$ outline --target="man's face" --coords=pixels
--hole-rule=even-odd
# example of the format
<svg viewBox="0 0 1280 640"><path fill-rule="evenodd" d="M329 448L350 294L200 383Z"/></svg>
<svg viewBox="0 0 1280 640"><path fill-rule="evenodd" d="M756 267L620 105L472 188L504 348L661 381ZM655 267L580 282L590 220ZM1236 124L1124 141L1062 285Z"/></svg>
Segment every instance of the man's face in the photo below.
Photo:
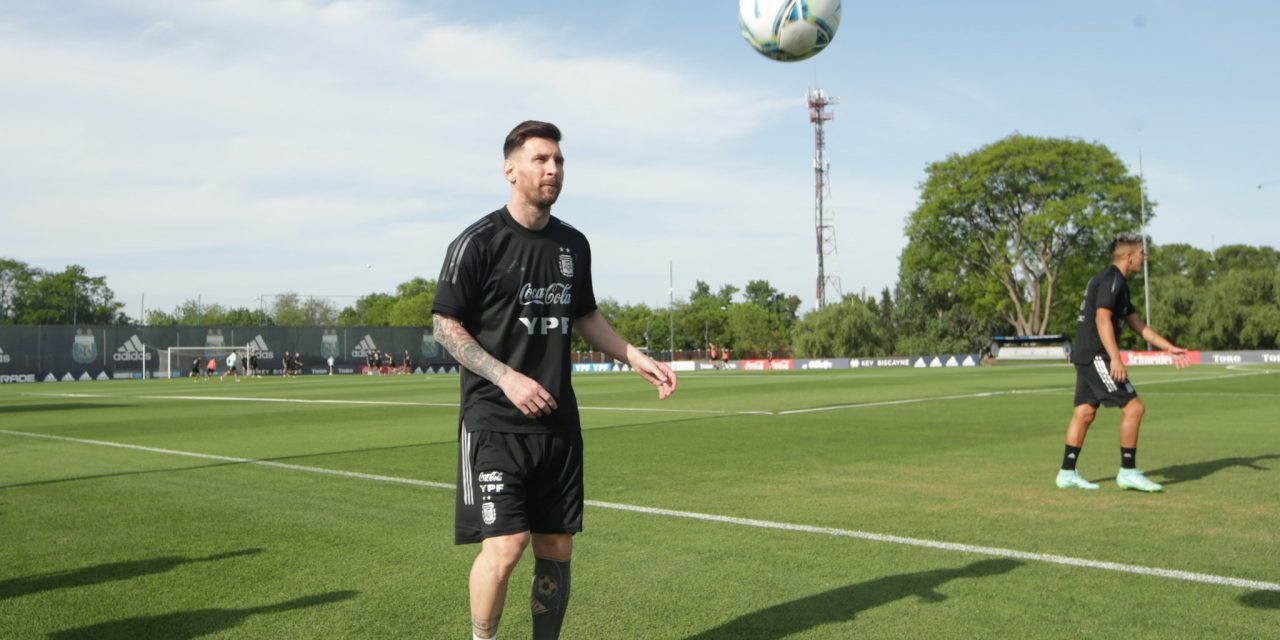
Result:
<svg viewBox="0 0 1280 640"><path fill-rule="evenodd" d="M1130 245L1130 250L1126 257L1126 275L1136 273L1142 270L1142 266L1148 256L1141 245Z"/></svg>
<svg viewBox="0 0 1280 640"><path fill-rule="evenodd" d="M557 200L563 184L563 172L564 158L556 141L543 138L529 138L522 147L514 151L505 161L504 172L518 195L529 204L541 209L549 208Z"/></svg>

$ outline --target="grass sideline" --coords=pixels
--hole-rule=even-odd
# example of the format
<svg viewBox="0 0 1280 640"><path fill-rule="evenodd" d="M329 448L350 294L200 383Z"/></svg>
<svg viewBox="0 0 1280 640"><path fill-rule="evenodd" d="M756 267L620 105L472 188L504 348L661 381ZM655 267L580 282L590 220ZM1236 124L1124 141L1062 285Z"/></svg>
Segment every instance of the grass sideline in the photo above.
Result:
<svg viewBox="0 0 1280 640"><path fill-rule="evenodd" d="M1280 626L1280 565L1280 376L1260 367L1136 368L1135 383L1148 405L1138 464L1168 489L1157 496L1118 490L1111 480L1118 465L1114 409L1101 412L1080 461L1083 475L1104 485L1100 492L1062 491L1052 486L1070 407L1073 374L1068 366L1002 366L974 369L684 374L676 397L661 403L639 378L618 373L576 376L585 427L588 509L575 554L574 591L564 637L686 639L1026 637L1263 638ZM0 636L7 638L466 638L466 576L475 548L451 543L457 384L451 376L319 377L243 381L130 381L0 386L0 435ZM501 637L528 637L528 561L514 577ZM1016 552L1014 556L848 537L848 531ZM1182 579L1176 572L1257 583L1253 588ZM1167 571L1173 575L1143 575L1103 568L1100 562ZM1042 558L1081 559L1101 566L1068 566ZM752 522L798 526L796 530L757 527Z"/></svg>

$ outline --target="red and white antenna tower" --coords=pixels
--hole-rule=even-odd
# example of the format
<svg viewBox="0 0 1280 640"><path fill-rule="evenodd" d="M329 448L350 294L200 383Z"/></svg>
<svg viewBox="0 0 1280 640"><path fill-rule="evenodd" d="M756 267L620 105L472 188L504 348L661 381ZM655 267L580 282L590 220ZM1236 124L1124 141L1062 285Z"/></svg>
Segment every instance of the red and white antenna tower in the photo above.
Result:
<svg viewBox="0 0 1280 640"><path fill-rule="evenodd" d="M838 299L840 295L840 285L838 276L827 276L825 269L825 256L836 254L836 242L834 226L826 203L830 199L829 164L826 158L824 123L833 119L834 115L826 111L827 105L839 104L839 99L827 96L821 88L813 88L807 95L810 122L814 124L815 136L815 154L813 164L815 175L815 232L818 270L816 282L816 309L825 308L827 288L832 288Z"/></svg>

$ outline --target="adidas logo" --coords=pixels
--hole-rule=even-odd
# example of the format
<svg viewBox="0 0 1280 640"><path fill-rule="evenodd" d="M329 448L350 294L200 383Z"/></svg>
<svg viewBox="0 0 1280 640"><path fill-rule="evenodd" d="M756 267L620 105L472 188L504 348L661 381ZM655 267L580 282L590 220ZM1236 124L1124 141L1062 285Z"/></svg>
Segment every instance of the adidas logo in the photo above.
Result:
<svg viewBox="0 0 1280 640"><path fill-rule="evenodd" d="M117 349L116 353L113 354L112 359L117 362L126 361L148 361L152 359L152 354L146 353L144 344L140 340L138 335L135 334Z"/></svg>
<svg viewBox="0 0 1280 640"><path fill-rule="evenodd" d="M371 335L366 334L360 341L356 347L352 350L351 355L354 358L359 358L366 357L371 353L379 353L378 348Z"/></svg>
<svg viewBox="0 0 1280 640"><path fill-rule="evenodd" d="M264 359L275 359L274 352L270 350L261 334L258 334L247 346L247 352L250 354L255 354Z"/></svg>
<svg viewBox="0 0 1280 640"><path fill-rule="evenodd" d="M0 347L0 364L6 364L11 362L11 357L7 354Z"/></svg>

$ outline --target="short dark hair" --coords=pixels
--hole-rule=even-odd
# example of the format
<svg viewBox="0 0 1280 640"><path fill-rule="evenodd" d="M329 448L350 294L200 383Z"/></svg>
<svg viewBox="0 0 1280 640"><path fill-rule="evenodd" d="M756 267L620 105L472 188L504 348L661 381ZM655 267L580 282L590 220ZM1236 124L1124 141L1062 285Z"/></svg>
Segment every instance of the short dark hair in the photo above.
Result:
<svg viewBox="0 0 1280 640"><path fill-rule="evenodd" d="M516 126L506 137L503 148L504 159L509 157L513 151L522 147L529 138L542 138L551 140L558 143L561 139L561 132L554 124L539 121L527 120Z"/></svg>
<svg viewBox="0 0 1280 640"><path fill-rule="evenodd" d="M1121 232L1114 237L1110 244L1109 250L1112 257L1118 257L1118 251L1124 246L1144 244L1144 238L1141 234L1133 232Z"/></svg>

